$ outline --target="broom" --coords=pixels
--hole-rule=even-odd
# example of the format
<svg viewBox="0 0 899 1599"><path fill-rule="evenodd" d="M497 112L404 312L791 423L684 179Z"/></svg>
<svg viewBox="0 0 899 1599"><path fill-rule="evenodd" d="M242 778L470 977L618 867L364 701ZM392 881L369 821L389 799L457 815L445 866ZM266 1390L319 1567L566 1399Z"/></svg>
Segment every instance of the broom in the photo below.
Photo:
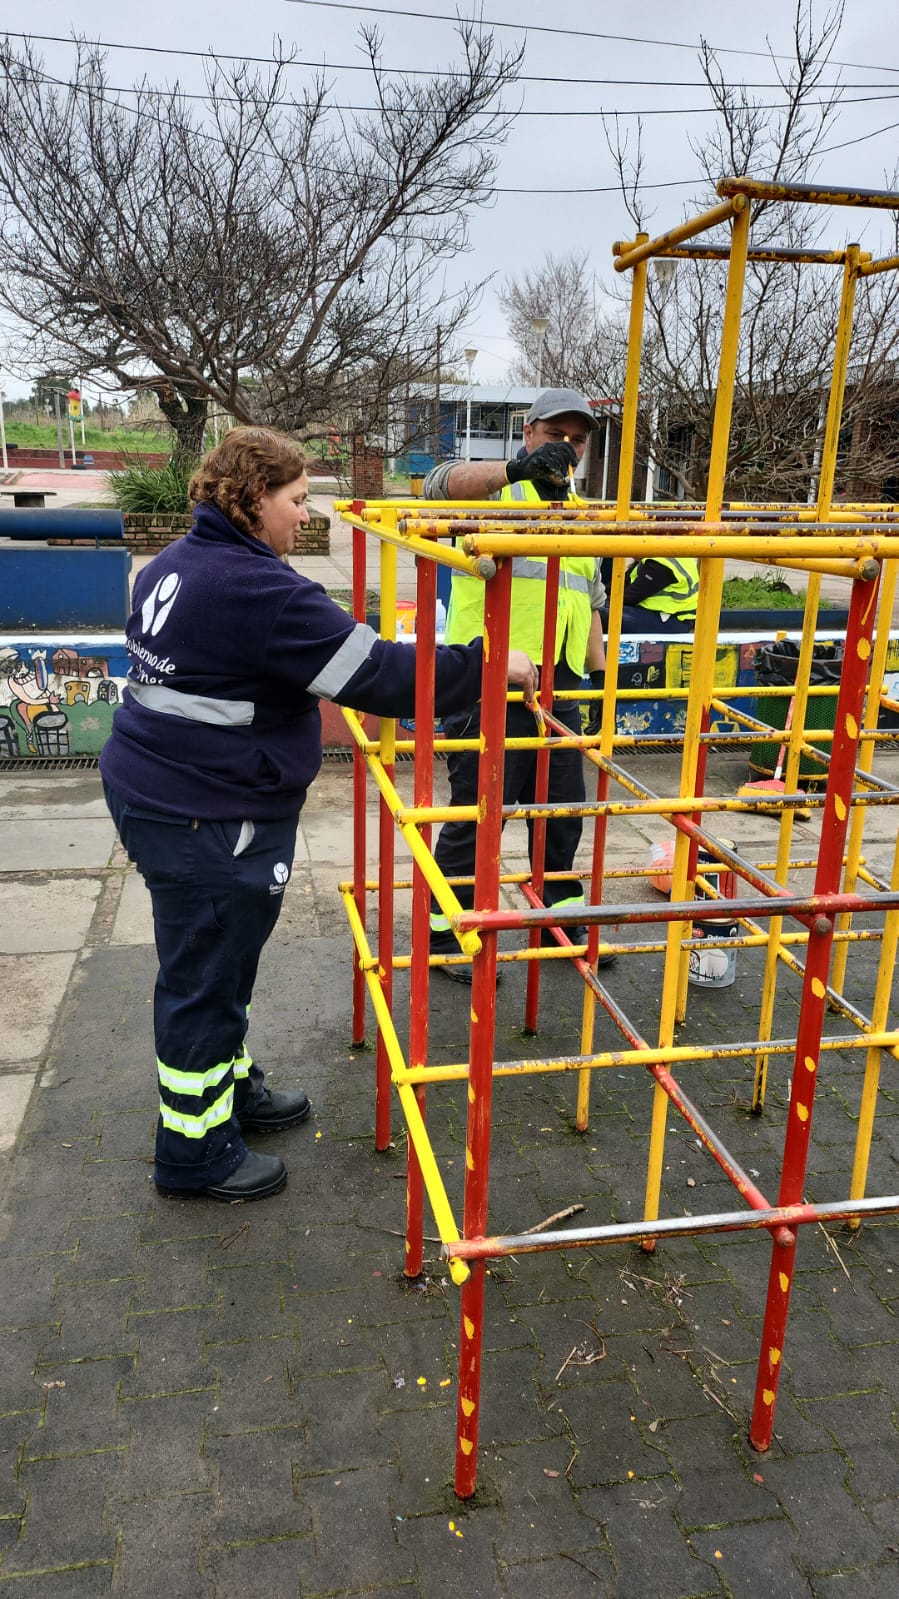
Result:
<svg viewBox="0 0 899 1599"><path fill-rule="evenodd" d="M753 798L760 794L784 794L786 789L782 776L786 755L786 748L792 723L795 698L795 694L790 700L784 724L784 738L779 749L775 768L772 776L743 784L737 789L737 797ZM799 820L810 820L812 814L806 807L797 807L793 813ZM803 790L797 788L794 793L799 797L805 797Z"/></svg>

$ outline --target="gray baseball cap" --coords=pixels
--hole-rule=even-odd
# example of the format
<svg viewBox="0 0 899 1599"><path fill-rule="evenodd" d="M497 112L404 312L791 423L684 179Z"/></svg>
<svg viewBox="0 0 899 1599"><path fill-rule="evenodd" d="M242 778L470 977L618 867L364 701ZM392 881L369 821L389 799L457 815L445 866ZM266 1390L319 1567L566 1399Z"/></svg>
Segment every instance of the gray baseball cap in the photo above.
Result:
<svg viewBox="0 0 899 1599"><path fill-rule="evenodd" d="M528 425L540 420L548 420L561 415L576 413L584 417L591 428L598 429L599 424L585 396L573 390L560 388L546 389L538 396L526 419Z"/></svg>

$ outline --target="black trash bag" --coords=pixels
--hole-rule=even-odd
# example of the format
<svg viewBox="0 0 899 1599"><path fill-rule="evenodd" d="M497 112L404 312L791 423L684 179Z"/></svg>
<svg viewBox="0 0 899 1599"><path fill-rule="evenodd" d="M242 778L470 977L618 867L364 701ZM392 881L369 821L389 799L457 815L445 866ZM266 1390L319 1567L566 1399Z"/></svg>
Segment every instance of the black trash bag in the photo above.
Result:
<svg viewBox="0 0 899 1599"><path fill-rule="evenodd" d="M772 645L759 649L756 653L753 662L757 684L764 687L793 685L796 680L800 650L800 646L792 640L777 640ZM814 644L810 676L810 685L834 685L840 682L843 658L843 642Z"/></svg>

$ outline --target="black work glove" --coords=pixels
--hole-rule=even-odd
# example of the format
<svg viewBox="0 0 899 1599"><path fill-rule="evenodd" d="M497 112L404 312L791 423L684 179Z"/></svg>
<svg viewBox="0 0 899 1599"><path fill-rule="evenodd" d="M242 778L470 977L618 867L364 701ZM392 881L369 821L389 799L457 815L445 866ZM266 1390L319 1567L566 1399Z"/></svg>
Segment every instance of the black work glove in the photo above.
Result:
<svg viewBox="0 0 899 1599"><path fill-rule="evenodd" d="M506 475L509 483L527 480L533 482L544 498L559 498L558 489L563 488L567 491L569 480L569 469L577 466L578 459L574 447L567 441L545 443L527 456L507 462Z"/></svg>
<svg viewBox="0 0 899 1599"><path fill-rule="evenodd" d="M601 730L603 707L602 700L594 700L587 703L587 720L584 731L587 736L597 736ZM589 675L592 688L603 692L605 684L605 668L590 671Z"/></svg>

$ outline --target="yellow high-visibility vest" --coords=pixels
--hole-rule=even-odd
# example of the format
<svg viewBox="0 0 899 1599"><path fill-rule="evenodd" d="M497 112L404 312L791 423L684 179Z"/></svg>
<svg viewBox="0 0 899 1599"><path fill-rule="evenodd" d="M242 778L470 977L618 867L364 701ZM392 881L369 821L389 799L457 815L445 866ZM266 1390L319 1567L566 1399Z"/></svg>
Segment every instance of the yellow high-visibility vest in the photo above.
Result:
<svg viewBox="0 0 899 1599"><path fill-rule="evenodd" d="M697 558L685 556L680 558L655 556L653 560L671 570L673 581L665 589L639 601L640 608L676 616L685 620L695 619L699 586L699 563ZM624 604L628 603L625 587Z"/></svg>
<svg viewBox="0 0 899 1599"><path fill-rule="evenodd" d="M591 618L590 590L595 570L594 557L562 557L560 565L555 657L558 663L564 650L565 661L576 675L583 676ZM547 558L529 556L513 558L510 627L510 647L524 651L539 664L543 642ZM445 637L448 644L466 644L484 632L484 585L482 580L454 571ZM523 481L505 486L500 495L502 501L526 500L543 503L532 482Z"/></svg>

